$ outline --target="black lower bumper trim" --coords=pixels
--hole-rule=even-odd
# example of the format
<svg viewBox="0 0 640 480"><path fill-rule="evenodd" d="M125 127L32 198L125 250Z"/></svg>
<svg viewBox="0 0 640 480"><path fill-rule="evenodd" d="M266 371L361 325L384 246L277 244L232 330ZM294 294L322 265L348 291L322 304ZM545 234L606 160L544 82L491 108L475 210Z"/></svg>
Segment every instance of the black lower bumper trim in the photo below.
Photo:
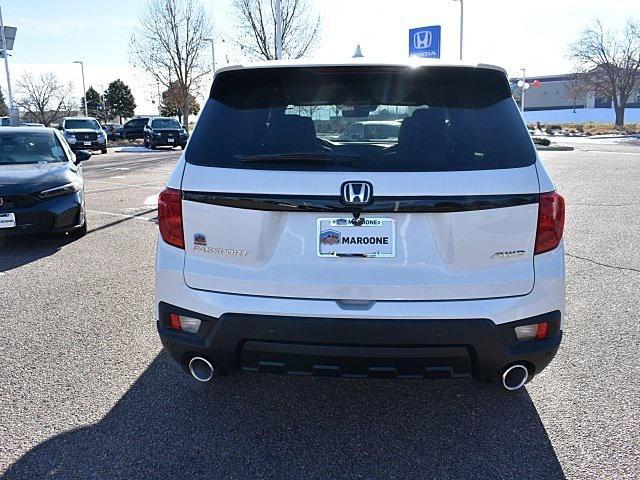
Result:
<svg viewBox="0 0 640 480"><path fill-rule="evenodd" d="M515 363L524 363L532 375L544 369L555 355L561 340L559 311L498 325L487 319L431 320L402 320L268 316L228 313L217 319L160 303L158 328L163 345L184 368L192 356L200 355L210 359L221 374L241 370L300 375L316 375L340 377L403 378L448 378L469 377L486 380L499 378L505 366ZM544 322L550 325L547 339L518 342L514 332L514 326ZM202 323L199 332L195 334L174 331L168 327L168 313L176 313L201 319Z"/></svg>

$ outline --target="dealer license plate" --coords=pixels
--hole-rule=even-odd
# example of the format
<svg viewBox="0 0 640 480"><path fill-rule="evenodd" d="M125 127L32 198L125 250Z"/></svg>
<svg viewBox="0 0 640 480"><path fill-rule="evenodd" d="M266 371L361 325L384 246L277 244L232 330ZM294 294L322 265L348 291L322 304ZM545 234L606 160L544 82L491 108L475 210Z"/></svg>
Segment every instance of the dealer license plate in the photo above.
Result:
<svg viewBox="0 0 640 480"><path fill-rule="evenodd" d="M365 217L357 219L344 217L342 218L321 218L317 220L318 242L318 255L322 257L332 257L349 256L374 258L381 257L395 257L395 218Z"/></svg>
<svg viewBox="0 0 640 480"><path fill-rule="evenodd" d="M91 146L91 141L84 141L84 145L87 146Z"/></svg>
<svg viewBox="0 0 640 480"><path fill-rule="evenodd" d="M174 142L174 138L169 138L167 139L169 143L173 143Z"/></svg>
<svg viewBox="0 0 640 480"><path fill-rule="evenodd" d="M15 215L14 213L0 213L0 228L11 228L16 226Z"/></svg>

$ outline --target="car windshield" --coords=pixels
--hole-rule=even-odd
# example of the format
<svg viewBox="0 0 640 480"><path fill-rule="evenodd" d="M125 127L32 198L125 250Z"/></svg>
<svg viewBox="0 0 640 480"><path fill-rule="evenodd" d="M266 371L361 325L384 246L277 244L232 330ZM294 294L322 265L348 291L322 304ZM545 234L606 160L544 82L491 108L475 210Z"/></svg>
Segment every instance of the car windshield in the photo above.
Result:
<svg viewBox="0 0 640 480"><path fill-rule="evenodd" d="M176 129L180 129L181 127L177 120L173 119L154 119L151 124L152 128L157 128Z"/></svg>
<svg viewBox="0 0 640 480"><path fill-rule="evenodd" d="M18 132L2 132L0 135L0 165L15 164L32 164L46 162L46 163L67 161L67 158L61 145L56 136L51 132L30 132L26 133Z"/></svg>
<svg viewBox="0 0 640 480"><path fill-rule="evenodd" d="M507 78L498 70L467 67L297 67L233 70L219 74L191 138L185 159L192 164L220 167L283 170L392 171L457 171L522 167L535 163L535 151L519 112L512 98ZM339 156L359 159L359 161L334 161ZM290 154L297 154L298 163ZM242 161L252 156L253 161Z"/></svg>
<svg viewBox="0 0 640 480"><path fill-rule="evenodd" d="M93 119L66 119L64 125L65 129L92 129L96 130L101 129L97 121Z"/></svg>

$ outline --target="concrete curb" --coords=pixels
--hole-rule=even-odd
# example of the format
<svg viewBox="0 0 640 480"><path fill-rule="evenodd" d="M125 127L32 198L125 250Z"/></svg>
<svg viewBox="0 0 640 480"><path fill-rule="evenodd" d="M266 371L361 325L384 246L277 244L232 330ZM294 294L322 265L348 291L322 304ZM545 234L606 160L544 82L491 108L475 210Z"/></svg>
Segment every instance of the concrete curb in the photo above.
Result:
<svg viewBox="0 0 640 480"><path fill-rule="evenodd" d="M573 151L575 147L569 146L560 145L554 146L552 145L548 146L536 145L536 150L541 151Z"/></svg>

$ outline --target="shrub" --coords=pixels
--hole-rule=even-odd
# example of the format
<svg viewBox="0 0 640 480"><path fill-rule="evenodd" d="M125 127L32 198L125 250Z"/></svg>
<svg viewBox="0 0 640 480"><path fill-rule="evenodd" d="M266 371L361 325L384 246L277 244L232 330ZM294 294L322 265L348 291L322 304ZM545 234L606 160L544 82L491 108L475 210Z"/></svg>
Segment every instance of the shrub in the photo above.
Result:
<svg viewBox="0 0 640 480"><path fill-rule="evenodd" d="M551 142L549 139L545 138L534 137L533 140L534 144L537 145L548 146L552 143Z"/></svg>

